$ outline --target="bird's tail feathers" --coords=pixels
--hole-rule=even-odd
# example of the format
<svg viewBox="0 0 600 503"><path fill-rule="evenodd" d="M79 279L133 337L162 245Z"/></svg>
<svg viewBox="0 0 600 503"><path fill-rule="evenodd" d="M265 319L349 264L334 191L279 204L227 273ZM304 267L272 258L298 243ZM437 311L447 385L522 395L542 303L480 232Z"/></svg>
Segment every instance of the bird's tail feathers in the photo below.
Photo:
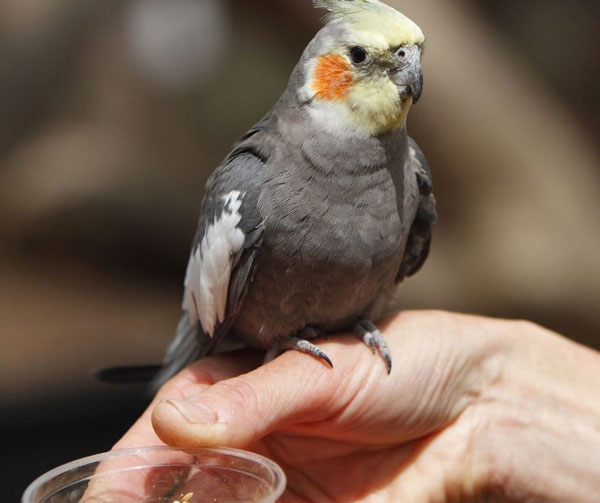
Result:
<svg viewBox="0 0 600 503"><path fill-rule="evenodd" d="M190 364L200 358L207 355L211 349L210 338L207 336L203 337L198 324L192 322L187 312L185 312L180 321L177 328L175 337L168 349L164 359L162 367L152 380L151 385L155 392L159 387L176 374Z"/></svg>

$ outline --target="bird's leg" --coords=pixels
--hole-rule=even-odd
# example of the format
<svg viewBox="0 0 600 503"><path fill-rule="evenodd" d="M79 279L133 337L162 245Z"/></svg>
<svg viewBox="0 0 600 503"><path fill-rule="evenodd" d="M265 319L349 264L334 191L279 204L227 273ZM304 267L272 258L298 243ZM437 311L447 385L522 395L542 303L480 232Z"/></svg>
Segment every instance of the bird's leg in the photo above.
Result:
<svg viewBox="0 0 600 503"><path fill-rule="evenodd" d="M367 345L371 348L374 355L377 350L384 359L386 363L388 374L391 374L392 364L391 353L381 331L376 327L374 323L369 320L361 320L356 325L353 332Z"/></svg>
<svg viewBox="0 0 600 503"><path fill-rule="evenodd" d="M287 350L297 350L312 355L317 358L326 363L329 367L333 368L333 364L327 355L315 345L310 342L306 339L313 339L321 336L321 332L313 327L307 327L295 336L284 338L276 342L267 352L265 356L264 363L268 363Z"/></svg>

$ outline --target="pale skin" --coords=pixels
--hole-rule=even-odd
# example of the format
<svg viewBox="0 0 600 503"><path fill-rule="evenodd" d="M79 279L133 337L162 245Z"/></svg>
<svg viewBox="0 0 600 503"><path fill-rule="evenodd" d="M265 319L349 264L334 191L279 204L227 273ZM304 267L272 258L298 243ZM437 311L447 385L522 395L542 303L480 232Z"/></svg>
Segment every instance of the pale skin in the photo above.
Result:
<svg viewBox="0 0 600 503"><path fill-rule="evenodd" d="M266 455L284 467L289 481L282 503L366 503L486 501L501 502L588 502L597 500L600 490L600 354L528 322L507 321L441 312L404 312L380 324L392 352L394 367L389 377L382 361L351 335L334 336L316 342L334 362L334 370L298 351L290 351L261 367L261 355L252 351L201 359L162 387L154 402L115 448L168 444L185 447L222 445L247 449Z"/></svg>

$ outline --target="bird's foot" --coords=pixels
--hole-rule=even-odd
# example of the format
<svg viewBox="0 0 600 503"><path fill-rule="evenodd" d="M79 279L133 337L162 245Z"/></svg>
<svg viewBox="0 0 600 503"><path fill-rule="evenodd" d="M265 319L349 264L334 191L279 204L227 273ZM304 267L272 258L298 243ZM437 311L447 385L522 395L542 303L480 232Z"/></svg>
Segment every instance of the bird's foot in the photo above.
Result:
<svg viewBox="0 0 600 503"><path fill-rule="evenodd" d="M391 353L383 335L381 331L376 327L374 323L369 320L362 320L354 327L354 333L368 346L369 346L374 354L378 351L384 359L386 363L388 374L391 374L392 364Z"/></svg>
<svg viewBox="0 0 600 503"><path fill-rule="evenodd" d="M282 339L273 345L267 352L265 356L264 363L268 363L287 350L297 350L309 354L326 363L329 367L333 368L333 364L327 355L315 345L311 343L308 339L312 339L322 336L321 332L313 328L307 328L298 334L298 336L294 336Z"/></svg>

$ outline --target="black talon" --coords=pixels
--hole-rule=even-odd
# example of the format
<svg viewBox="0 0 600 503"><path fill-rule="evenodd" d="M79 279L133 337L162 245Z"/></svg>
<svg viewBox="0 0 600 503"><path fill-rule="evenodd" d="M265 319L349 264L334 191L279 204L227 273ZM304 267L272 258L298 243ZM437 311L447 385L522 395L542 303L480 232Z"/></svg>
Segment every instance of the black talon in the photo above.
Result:
<svg viewBox="0 0 600 503"><path fill-rule="evenodd" d="M315 355L316 356L325 362L329 367L333 369L333 364L330 359L323 351L319 350L318 351Z"/></svg>
<svg viewBox="0 0 600 503"><path fill-rule="evenodd" d="M392 370L392 361L391 356L389 352L390 351L386 352L381 351L383 352L381 353L386 363L387 371L388 375L390 375Z"/></svg>

